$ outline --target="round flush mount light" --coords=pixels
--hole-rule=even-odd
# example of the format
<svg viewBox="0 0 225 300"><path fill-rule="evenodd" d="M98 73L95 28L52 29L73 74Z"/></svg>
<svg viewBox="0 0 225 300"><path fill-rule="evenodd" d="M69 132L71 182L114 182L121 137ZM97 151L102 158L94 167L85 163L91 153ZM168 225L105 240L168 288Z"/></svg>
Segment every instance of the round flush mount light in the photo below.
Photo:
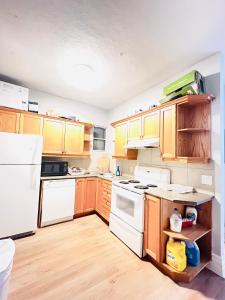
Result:
<svg viewBox="0 0 225 300"><path fill-rule="evenodd" d="M108 74L106 66L104 60L90 52L80 51L81 52L76 51L76 55L71 55L67 56L61 61L60 68L60 72L63 79L66 84L71 86L78 90L90 92L97 90L103 87L106 83L108 79Z"/></svg>

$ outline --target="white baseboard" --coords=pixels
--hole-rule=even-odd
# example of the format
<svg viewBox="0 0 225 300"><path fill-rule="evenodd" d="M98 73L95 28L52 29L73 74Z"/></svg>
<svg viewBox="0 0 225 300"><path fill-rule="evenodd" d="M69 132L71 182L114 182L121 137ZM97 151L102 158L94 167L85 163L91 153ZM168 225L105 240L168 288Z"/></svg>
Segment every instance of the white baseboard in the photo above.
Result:
<svg viewBox="0 0 225 300"><path fill-rule="evenodd" d="M206 267L209 269L213 272L222 277L225 278L225 258L222 257L224 256L219 256L213 253L212 256L212 260L208 266Z"/></svg>

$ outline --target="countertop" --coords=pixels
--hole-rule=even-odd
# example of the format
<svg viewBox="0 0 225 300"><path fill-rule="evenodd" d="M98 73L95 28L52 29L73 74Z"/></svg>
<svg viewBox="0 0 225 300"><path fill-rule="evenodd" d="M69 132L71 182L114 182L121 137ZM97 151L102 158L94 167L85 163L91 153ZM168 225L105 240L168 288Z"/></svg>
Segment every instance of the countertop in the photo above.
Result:
<svg viewBox="0 0 225 300"><path fill-rule="evenodd" d="M145 190L145 194L151 195L171 201L179 203L187 204L192 205L199 205L201 204L209 201L214 197L213 193L209 193L196 190L198 191L194 193L188 193L182 194L170 191L165 190L161 188L150 188L147 190ZM91 172L86 174L80 175L75 175L57 176L41 177L41 181L49 180L70 179L86 178L95 177L101 178L105 180L112 181L124 180L128 179L132 179L132 176L127 175L121 176L114 176L110 178L99 174L97 173Z"/></svg>
<svg viewBox="0 0 225 300"><path fill-rule="evenodd" d="M152 195L156 197L162 198L167 200L179 203L187 204L195 206L195 205L199 205L206 202L210 201L214 196L212 193L204 193L200 192L190 193L185 193L183 194L165 190L164 189L156 188L150 188L144 192L147 194Z"/></svg>

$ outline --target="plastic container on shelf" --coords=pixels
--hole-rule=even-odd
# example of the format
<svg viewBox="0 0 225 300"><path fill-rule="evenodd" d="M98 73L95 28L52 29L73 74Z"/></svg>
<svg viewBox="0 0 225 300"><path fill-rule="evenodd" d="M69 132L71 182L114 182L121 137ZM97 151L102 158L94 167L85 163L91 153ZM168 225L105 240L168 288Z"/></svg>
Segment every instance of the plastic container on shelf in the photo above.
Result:
<svg viewBox="0 0 225 300"><path fill-rule="evenodd" d="M196 225L197 219L197 212L196 208L192 207L187 207L186 210L186 218L187 218L193 221L193 225Z"/></svg>
<svg viewBox="0 0 225 300"><path fill-rule="evenodd" d="M179 213L177 208L174 208L173 212L170 218L170 229L175 232L181 232L182 228L182 217L180 213Z"/></svg>
<svg viewBox="0 0 225 300"><path fill-rule="evenodd" d="M0 300L5 300L7 299L8 289L9 280L12 268L13 263L13 259L15 251L15 246L14 242L10 239L3 239L5 240L0 240Z"/></svg>
<svg viewBox="0 0 225 300"><path fill-rule="evenodd" d="M170 237L167 243L166 250L166 261L168 265L169 265L175 269L180 272L184 271L187 265L187 259L185 251L186 245L185 247L185 242L181 241L176 241L172 238Z"/></svg>
<svg viewBox="0 0 225 300"><path fill-rule="evenodd" d="M200 251L198 246L196 242L186 241L186 251L187 261L188 265L193 266L198 266L200 263Z"/></svg>

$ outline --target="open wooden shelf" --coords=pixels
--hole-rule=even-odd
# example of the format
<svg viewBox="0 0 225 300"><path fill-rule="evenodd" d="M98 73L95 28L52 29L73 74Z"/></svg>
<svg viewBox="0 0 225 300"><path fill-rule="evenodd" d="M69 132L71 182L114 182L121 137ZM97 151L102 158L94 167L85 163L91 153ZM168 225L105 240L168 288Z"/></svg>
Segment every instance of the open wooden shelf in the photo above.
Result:
<svg viewBox="0 0 225 300"><path fill-rule="evenodd" d="M209 157L192 157L182 156L178 156L176 160L180 161L178 162L189 163L207 163L211 160L210 159Z"/></svg>
<svg viewBox="0 0 225 300"><path fill-rule="evenodd" d="M176 239L185 241L186 240L195 241L199 239L212 230L210 229L209 229L200 224L197 224L190 227L182 229L182 232L179 233L171 231L170 229L164 230L163 232L170 237Z"/></svg>
<svg viewBox="0 0 225 300"><path fill-rule="evenodd" d="M178 132L188 132L193 133L197 132L195 133L202 132L207 132L211 130L207 128L183 128L181 129L177 129Z"/></svg>
<svg viewBox="0 0 225 300"><path fill-rule="evenodd" d="M171 277L174 281L178 281L185 282L187 283L191 281L208 265L210 261L209 259L202 257L199 265L195 267L189 266L182 272L180 272L176 270L170 266L165 263L162 264L164 272Z"/></svg>

